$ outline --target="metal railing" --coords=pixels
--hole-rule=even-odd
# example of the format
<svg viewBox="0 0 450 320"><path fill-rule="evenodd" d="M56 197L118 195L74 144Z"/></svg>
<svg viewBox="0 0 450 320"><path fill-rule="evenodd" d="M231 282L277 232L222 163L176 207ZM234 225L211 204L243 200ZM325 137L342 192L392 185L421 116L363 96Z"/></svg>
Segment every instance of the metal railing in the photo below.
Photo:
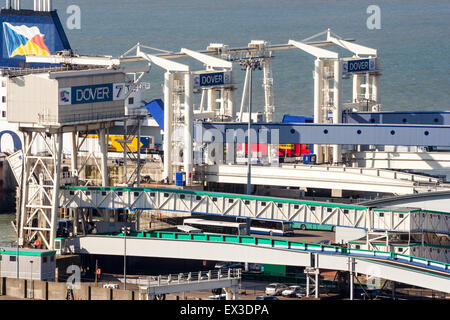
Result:
<svg viewBox="0 0 450 320"><path fill-rule="evenodd" d="M242 269L218 269L216 270L203 271L184 273L154 276L145 277L138 280L138 284L140 288L144 288L165 286L170 285L189 284L193 284L203 282L215 281L220 280L242 279Z"/></svg>

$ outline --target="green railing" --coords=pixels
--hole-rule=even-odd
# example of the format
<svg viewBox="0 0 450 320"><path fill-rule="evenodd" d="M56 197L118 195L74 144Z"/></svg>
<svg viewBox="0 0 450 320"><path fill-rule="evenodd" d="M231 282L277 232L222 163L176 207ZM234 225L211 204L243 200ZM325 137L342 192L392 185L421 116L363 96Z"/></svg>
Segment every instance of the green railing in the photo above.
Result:
<svg viewBox="0 0 450 320"><path fill-rule="evenodd" d="M132 232L126 237L178 240L198 241L217 242L233 244L239 244L260 246L283 249L310 251L332 254L339 254L397 260L403 262L419 264L428 267L435 267L446 271L450 271L450 264L418 257L389 252L365 250L359 249L351 249L343 247L308 243L294 241L246 236L209 234L201 234L174 232L144 231ZM98 234L95 236L110 236L123 237L123 233L112 233Z"/></svg>

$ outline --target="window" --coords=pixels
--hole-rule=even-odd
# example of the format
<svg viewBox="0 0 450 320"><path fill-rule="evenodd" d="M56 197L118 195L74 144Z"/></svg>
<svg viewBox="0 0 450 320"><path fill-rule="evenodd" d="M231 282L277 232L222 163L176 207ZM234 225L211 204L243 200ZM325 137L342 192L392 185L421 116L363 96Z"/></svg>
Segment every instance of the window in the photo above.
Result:
<svg viewBox="0 0 450 320"><path fill-rule="evenodd" d="M384 217L384 213L382 212L380 212L379 217Z"/></svg>
<svg viewBox="0 0 450 320"><path fill-rule="evenodd" d="M327 212L332 212L332 208L327 208Z"/></svg>
<svg viewBox="0 0 450 320"><path fill-rule="evenodd" d="M164 193L164 197L167 197L165 198L169 197L169 194L168 193Z"/></svg>
<svg viewBox="0 0 450 320"><path fill-rule="evenodd" d="M5 118L6 118L6 111L2 111L2 117Z"/></svg>
<svg viewBox="0 0 450 320"><path fill-rule="evenodd" d="M2 103L6 103L6 96L2 96Z"/></svg>
<svg viewBox="0 0 450 320"><path fill-rule="evenodd" d="M51 262L53 262L55 258L55 256L51 256L50 259Z"/></svg>
<svg viewBox="0 0 450 320"><path fill-rule="evenodd" d="M10 262L15 262L16 260L16 256L10 256L9 259Z"/></svg>
<svg viewBox="0 0 450 320"><path fill-rule="evenodd" d="M119 191L118 194L118 196L122 196L123 194L123 192Z"/></svg>
<svg viewBox="0 0 450 320"><path fill-rule="evenodd" d="M45 255L43 258L43 263L47 263L47 258Z"/></svg>
<svg viewBox="0 0 450 320"><path fill-rule="evenodd" d="M356 249L360 249L360 245L356 245Z"/></svg>
<svg viewBox="0 0 450 320"><path fill-rule="evenodd" d="M180 199L185 199L185 195L181 194L180 197Z"/></svg>
<svg viewBox="0 0 450 320"><path fill-rule="evenodd" d="M102 192L102 196L106 196L106 192Z"/></svg>
<svg viewBox="0 0 450 320"><path fill-rule="evenodd" d="M201 197L200 196L196 196L196 200L199 200L197 201L201 200Z"/></svg>
<svg viewBox="0 0 450 320"><path fill-rule="evenodd" d="M403 248L398 248L398 252L403 252Z"/></svg>
<svg viewBox="0 0 450 320"><path fill-rule="evenodd" d="M276 205L279 207L277 208L282 208L283 206L284 205L280 203Z"/></svg>
<svg viewBox="0 0 450 320"><path fill-rule="evenodd" d="M315 205L314 207L313 205L310 209L311 211L315 211L316 209Z"/></svg>
<svg viewBox="0 0 450 320"><path fill-rule="evenodd" d="M349 210L348 209L344 209L343 212L344 214L348 214L349 212Z"/></svg>
<svg viewBox="0 0 450 320"><path fill-rule="evenodd" d="M228 199L228 203L230 203L230 204L234 202L233 199Z"/></svg>
<svg viewBox="0 0 450 320"><path fill-rule="evenodd" d="M249 206L250 202L249 200L245 200L244 202L247 206L248 204Z"/></svg>
<svg viewBox="0 0 450 320"><path fill-rule="evenodd" d="M261 202L261 206L266 206L266 202Z"/></svg>
<svg viewBox="0 0 450 320"><path fill-rule="evenodd" d="M155 197L157 195L153 192L151 192L150 195L151 197Z"/></svg>
<svg viewBox="0 0 450 320"><path fill-rule="evenodd" d="M6 81L2 81L2 87L6 87Z"/></svg>
<svg viewBox="0 0 450 320"><path fill-rule="evenodd" d="M217 202L217 197L213 197L212 200L213 202Z"/></svg>
<svg viewBox="0 0 450 320"><path fill-rule="evenodd" d="M294 209L299 209L299 205L294 205Z"/></svg>
<svg viewBox="0 0 450 320"><path fill-rule="evenodd" d="M134 196L137 197L139 196L139 192L134 192Z"/></svg>
<svg viewBox="0 0 450 320"><path fill-rule="evenodd" d="M399 214L399 218L403 218L404 216L404 214Z"/></svg>
<svg viewBox="0 0 450 320"><path fill-rule="evenodd" d="M134 98L132 97L131 96L128 100L128 104L134 104Z"/></svg>

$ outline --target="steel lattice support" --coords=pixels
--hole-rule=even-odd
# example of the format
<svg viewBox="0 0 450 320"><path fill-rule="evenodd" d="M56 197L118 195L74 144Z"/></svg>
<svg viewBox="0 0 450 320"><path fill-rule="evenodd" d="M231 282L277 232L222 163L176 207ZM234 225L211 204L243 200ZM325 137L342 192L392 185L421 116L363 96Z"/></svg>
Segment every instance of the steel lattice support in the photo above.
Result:
<svg viewBox="0 0 450 320"><path fill-rule="evenodd" d="M34 240L39 240L41 246L49 249L53 249L57 226L57 219L59 204L59 194L61 171L62 150L63 144L62 131L51 134L48 140L48 135L41 132L24 132L24 142L23 171L21 189L21 207L19 213L20 228L19 231L19 245L29 246ZM45 155L32 155L31 151L33 146L41 137L47 149Z"/></svg>

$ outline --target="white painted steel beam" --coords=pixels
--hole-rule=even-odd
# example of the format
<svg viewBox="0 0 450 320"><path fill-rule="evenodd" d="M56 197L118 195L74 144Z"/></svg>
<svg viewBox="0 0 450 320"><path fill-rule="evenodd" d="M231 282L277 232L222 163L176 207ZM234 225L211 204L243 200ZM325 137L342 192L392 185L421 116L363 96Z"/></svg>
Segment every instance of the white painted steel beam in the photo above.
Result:
<svg viewBox="0 0 450 320"><path fill-rule="evenodd" d="M325 49L320 48L297 41L291 40L289 40L289 44L316 57L316 58L325 59L337 59L339 54Z"/></svg>
<svg viewBox="0 0 450 320"><path fill-rule="evenodd" d="M143 53L145 52L138 52L138 55L143 58L166 70L166 71L175 72L189 72L189 66L184 64L179 63L166 59L154 55Z"/></svg>
<svg viewBox="0 0 450 320"><path fill-rule="evenodd" d="M184 48L182 48L180 53L183 53L203 63L209 67L216 68L226 68L231 69L233 65L232 62L226 61L225 60L214 57L195 51Z"/></svg>
<svg viewBox="0 0 450 320"><path fill-rule="evenodd" d="M336 37L329 36L327 40L332 42L339 46L348 50L359 56L360 55L367 55L376 56L377 54L377 50L354 43L339 39L335 38Z"/></svg>

